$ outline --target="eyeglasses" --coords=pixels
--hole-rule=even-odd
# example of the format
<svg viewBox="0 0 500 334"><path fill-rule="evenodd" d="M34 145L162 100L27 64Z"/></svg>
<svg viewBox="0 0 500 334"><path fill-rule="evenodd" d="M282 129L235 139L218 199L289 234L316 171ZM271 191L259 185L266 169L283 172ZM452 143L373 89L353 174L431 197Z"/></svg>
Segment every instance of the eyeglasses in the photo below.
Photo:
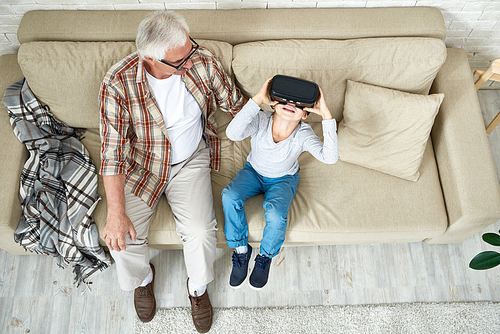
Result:
<svg viewBox="0 0 500 334"><path fill-rule="evenodd" d="M157 60L160 62L161 62L178 70L183 67L186 63L198 49L199 47L199 46L190 36L189 38L193 45L192 44L192 49L189 55L178 65L174 65L169 63L162 59Z"/></svg>

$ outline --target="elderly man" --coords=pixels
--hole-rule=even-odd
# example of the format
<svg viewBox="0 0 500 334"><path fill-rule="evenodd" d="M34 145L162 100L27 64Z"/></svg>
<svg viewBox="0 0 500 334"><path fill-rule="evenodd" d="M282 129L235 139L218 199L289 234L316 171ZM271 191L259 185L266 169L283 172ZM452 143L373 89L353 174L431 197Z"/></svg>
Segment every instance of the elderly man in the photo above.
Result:
<svg viewBox="0 0 500 334"><path fill-rule="evenodd" d="M208 332L212 323L212 308L205 286L214 279L213 267L216 245L216 226L209 168L218 169L220 162L220 142L215 133L214 114L218 105L233 116L246 102L219 62L209 50L199 46L189 36L189 29L184 19L176 13L163 11L153 13L146 17L139 26L136 41L138 51L122 59L107 72L101 85L99 100L101 123L101 172L106 193L108 217L102 235L115 261L120 287L126 291L134 290L134 305L141 321L146 322L153 318L156 306L153 289L155 269L149 262L149 252L147 240L149 223L160 195L165 194L173 212L177 231L183 242L184 257L188 276L187 285L195 327L200 332Z"/></svg>

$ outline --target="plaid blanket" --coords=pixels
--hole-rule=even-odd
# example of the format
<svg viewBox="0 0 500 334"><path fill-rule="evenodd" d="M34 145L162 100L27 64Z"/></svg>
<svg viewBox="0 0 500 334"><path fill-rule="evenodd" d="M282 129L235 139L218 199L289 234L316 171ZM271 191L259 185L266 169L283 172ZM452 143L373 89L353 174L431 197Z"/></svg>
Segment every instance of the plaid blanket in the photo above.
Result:
<svg viewBox="0 0 500 334"><path fill-rule="evenodd" d="M81 142L82 129L74 129L57 120L51 113L48 107L42 106L31 91L27 82L23 79L8 88L5 92L3 102L7 108L12 126L15 134L28 150L30 155L21 173L19 198L22 206L22 215L17 229L14 234L15 241L22 245L25 249L54 257L60 268L67 268L71 263L74 267L75 284L78 288L81 282L88 285L93 276L110 265L110 257L98 243L98 232L92 216L94 210L100 198L97 192L97 176L96 169L86 149Z"/></svg>

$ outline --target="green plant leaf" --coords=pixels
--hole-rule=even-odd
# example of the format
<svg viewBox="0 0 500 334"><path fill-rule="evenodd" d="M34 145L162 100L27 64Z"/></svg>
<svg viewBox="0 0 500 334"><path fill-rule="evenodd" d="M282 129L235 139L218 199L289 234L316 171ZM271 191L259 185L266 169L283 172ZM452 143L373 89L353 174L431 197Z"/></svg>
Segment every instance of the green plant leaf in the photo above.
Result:
<svg viewBox="0 0 500 334"><path fill-rule="evenodd" d="M484 270L489 269L495 267L500 264L500 253L493 251L485 251L478 254L470 261L469 266L471 268L477 270Z"/></svg>
<svg viewBox="0 0 500 334"><path fill-rule="evenodd" d="M484 235L483 233L482 239L489 244L495 246L500 246L500 235L499 235L495 233L485 233Z"/></svg>

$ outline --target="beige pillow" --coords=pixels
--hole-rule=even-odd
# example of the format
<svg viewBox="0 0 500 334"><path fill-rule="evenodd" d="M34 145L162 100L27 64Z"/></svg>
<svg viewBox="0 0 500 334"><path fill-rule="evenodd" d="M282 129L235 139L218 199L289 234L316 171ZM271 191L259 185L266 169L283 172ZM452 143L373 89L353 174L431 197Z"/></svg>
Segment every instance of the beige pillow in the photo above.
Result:
<svg viewBox="0 0 500 334"><path fill-rule="evenodd" d="M436 116L445 94L421 95L403 92L348 80L345 98L343 118L339 125L338 133L339 155L341 160L412 181L417 181L419 177L419 170L426 145Z"/></svg>
<svg viewBox="0 0 500 334"><path fill-rule="evenodd" d="M69 126L89 128L99 128L98 98L99 88L103 77L110 67L124 57L136 51L135 43L131 42L32 42L21 45L18 54L18 61L23 73L36 97L49 106L54 115ZM229 43L196 39L198 43L213 52L221 62L226 71L231 71L232 47Z"/></svg>

